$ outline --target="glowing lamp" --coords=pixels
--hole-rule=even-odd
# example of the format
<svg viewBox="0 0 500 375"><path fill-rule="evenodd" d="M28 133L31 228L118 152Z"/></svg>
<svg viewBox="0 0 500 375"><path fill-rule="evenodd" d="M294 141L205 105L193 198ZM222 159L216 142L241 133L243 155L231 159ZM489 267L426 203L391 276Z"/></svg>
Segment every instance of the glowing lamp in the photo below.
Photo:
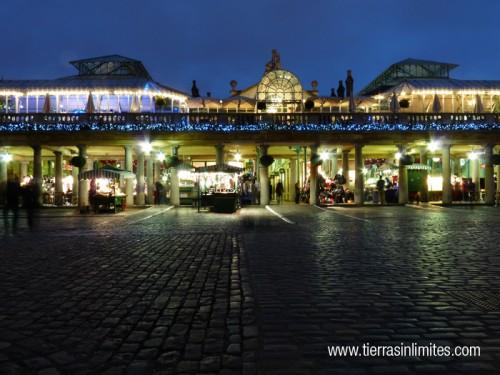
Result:
<svg viewBox="0 0 500 375"><path fill-rule="evenodd" d="M1 155L1 161L5 163L9 163L13 159L12 155L8 153L5 153Z"/></svg>
<svg viewBox="0 0 500 375"><path fill-rule="evenodd" d="M153 147L152 146L149 142L143 142L139 144L143 153L148 154L151 152Z"/></svg>
<svg viewBox="0 0 500 375"><path fill-rule="evenodd" d="M159 161L164 161L165 159L165 154L162 152L158 152L156 156L156 160Z"/></svg>
<svg viewBox="0 0 500 375"><path fill-rule="evenodd" d="M432 152L435 152L439 147L439 142L437 141L430 141L428 145L427 146L428 150Z"/></svg>

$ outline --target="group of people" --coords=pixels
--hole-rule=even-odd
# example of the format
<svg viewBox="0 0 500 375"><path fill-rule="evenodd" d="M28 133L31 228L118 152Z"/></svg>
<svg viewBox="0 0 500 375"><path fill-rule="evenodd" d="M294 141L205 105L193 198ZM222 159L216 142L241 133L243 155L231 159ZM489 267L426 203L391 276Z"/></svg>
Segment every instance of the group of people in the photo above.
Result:
<svg viewBox="0 0 500 375"><path fill-rule="evenodd" d="M34 225L34 212L38 205L39 190L32 179L28 184L21 186L18 175L9 174L6 182L0 188L0 200L3 204L3 213L5 232L6 236L11 230L14 235L17 231L20 202L22 206L26 211L27 215L27 222L30 229L32 229Z"/></svg>
<svg viewBox="0 0 500 375"><path fill-rule="evenodd" d="M260 198L261 190L259 181L255 178L249 178L244 180L241 184L241 192L240 190L241 200L242 204L260 204ZM269 184L269 194L270 200L273 196L273 191L277 203L280 204L283 202L284 186L280 179L273 188L272 184Z"/></svg>
<svg viewBox="0 0 500 375"><path fill-rule="evenodd" d="M240 184L241 188L240 189L240 198L242 204L260 204L260 184L258 180L254 177L250 177L244 179Z"/></svg>

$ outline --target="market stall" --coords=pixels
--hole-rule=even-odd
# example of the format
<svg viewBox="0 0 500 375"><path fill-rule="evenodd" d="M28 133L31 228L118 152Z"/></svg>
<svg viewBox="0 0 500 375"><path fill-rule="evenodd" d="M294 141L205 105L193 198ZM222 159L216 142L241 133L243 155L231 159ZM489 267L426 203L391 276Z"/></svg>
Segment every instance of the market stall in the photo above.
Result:
<svg viewBox="0 0 500 375"><path fill-rule="evenodd" d="M225 164L220 166L215 165L196 168L198 192L198 211L204 208L214 212L229 213L235 212L239 207L239 176L245 169Z"/></svg>
<svg viewBox="0 0 500 375"><path fill-rule="evenodd" d="M135 176L132 172L126 171L109 165L104 167L82 172L78 175L80 180L90 180L90 187L88 190L88 199L90 207L94 212L107 211L117 212L126 209L126 194L123 193L120 188L120 179L131 178L135 178Z"/></svg>

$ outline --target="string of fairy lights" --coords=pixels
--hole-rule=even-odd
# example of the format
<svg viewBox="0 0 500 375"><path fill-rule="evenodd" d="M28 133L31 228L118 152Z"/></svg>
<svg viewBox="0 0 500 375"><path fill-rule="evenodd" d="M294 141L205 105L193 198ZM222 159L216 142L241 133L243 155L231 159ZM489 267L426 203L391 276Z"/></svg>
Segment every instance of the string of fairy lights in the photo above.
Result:
<svg viewBox="0 0 500 375"><path fill-rule="evenodd" d="M221 133L244 132L252 133L265 131L284 132L402 132L424 132L431 131L438 132L461 131L495 131L500 130L500 123L476 123L472 122L462 123L368 123L364 124L344 123L314 124L310 123L304 124L272 124L268 123L244 124L204 123L191 123L186 120L171 122L138 123L118 122L105 122L37 123L25 122L0 124L0 132L7 133L32 132L77 132L81 131L104 132L108 131L129 132L139 132L143 131L179 133L184 132L212 132Z"/></svg>

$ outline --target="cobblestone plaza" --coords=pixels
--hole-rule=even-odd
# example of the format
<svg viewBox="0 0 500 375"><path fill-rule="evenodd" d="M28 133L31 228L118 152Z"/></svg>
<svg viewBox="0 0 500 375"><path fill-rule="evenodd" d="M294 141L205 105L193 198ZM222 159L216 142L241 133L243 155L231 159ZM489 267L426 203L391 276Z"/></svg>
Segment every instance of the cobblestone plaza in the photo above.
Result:
<svg viewBox="0 0 500 375"><path fill-rule="evenodd" d="M322 207L286 204L271 207L274 212L261 207L244 208L233 214L198 213L193 209L162 206L110 215L75 215L72 209L42 209L33 232L28 231L22 215L17 235L2 233L0 252L0 374L334 374L382 374L431 373L496 374L500 372L500 324L498 226L500 211L494 207L481 206L443 207L433 205L389 207ZM480 357L371 357L367 358L329 357L328 345L394 345L431 342L437 345L481 346Z"/></svg>

